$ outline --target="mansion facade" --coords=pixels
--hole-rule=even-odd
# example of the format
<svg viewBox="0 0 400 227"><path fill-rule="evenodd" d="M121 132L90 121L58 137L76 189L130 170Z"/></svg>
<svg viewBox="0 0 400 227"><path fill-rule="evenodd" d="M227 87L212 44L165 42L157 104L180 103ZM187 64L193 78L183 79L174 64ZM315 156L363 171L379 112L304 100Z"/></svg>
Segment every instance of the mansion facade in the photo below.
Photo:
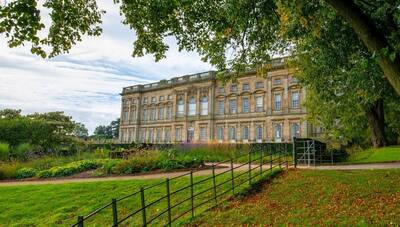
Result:
<svg viewBox="0 0 400 227"><path fill-rule="evenodd" d="M123 88L122 95L121 121L120 128L120 143L191 143L223 142L236 143L278 142L290 141L294 137L308 137L312 128L304 119L307 110L300 104L306 95L306 91L299 86L297 80L293 75L294 70L286 67L284 59L273 59L270 64L270 71L263 77L257 76L255 71L248 72L240 77L236 81L224 84L216 79L216 72L212 71L179 77L144 85L137 85Z"/></svg>

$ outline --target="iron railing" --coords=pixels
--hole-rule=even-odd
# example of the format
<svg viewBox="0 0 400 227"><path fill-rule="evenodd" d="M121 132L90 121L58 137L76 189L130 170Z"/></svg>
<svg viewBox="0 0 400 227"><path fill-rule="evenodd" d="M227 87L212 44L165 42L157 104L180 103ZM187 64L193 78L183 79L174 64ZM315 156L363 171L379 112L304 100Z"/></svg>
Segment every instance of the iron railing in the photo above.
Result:
<svg viewBox="0 0 400 227"><path fill-rule="evenodd" d="M112 199L111 202L84 216L78 216L77 222L71 226L83 227L85 225L95 225L101 223L102 226L128 226L140 226L155 225L170 226L174 223L186 221L196 215L212 208L223 202L257 182L276 172L281 170L283 164L287 168L293 163L292 154L288 152L288 145L283 143L277 144L272 143L263 147L267 149L250 152L244 155L225 161L211 164L211 169L191 171L172 178L168 178L163 181L144 187L130 194L118 199Z"/></svg>

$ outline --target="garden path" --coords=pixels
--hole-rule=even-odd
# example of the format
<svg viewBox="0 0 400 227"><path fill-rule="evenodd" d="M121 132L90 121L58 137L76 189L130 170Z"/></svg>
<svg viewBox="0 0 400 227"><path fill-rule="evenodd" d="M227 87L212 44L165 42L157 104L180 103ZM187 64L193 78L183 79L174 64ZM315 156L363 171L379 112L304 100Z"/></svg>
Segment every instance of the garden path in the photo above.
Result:
<svg viewBox="0 0 400 227"><path fill-rule="evenodd" d="M400 162L392 162L388 163L378 163L358 164L345 164L339 165L341 164L335 165L330 165L310 166L300 166L299 164L298 168L302 169L306 169L327 170L355 170L376 169L395 169L400 168Z"/></svg>
<svg viewBox="0 0 400 227"><path fill-rule="evenodd" d="M93 182L105 181L122 180L141 180L156 179L171 178L190 173L187 169L183 171L166 172L150 173L140 174L136 175L120 176L99 177L79 178L56 178L52 179L32 180L29 179L25 180L0 181L0 186L8 186L31 185L56 184L72 183ZM218 166L215 170L216 174L229 170L231 164L218 164ZM211 168L199 170L193 173L194 176L210 175L212 172ZM234 168L239 167L234 171L248 170L248 165L234 164ZM270 168L269 164L267 165L263 165L263 168ZM206 163L206 165L211 166L213 163ZM259 165L252 165L252 168L254 168Z"/></svg>
<svg viewBox="0 0 400 227"><path fill-rule="evenodd" d="M0 182L0 186L36 185L51 184L77 183L84 182L97 182L102 181L125 180L140 180L170 178L176 177L185 174L189 173L189 171L181 171L158 173L150 173L137 175L121 176L100 177L80 178L61 178L41 180L22 180L6 181ZM333 165L313 166L298 166L299 169L305 169L328 170L347 170L370 169L395 169L400 168L400 162L396 162L392 163L382 163L360 164ZM205 169L194 172L194 176L198 176L207 175L211 174L211 169ZM227 170L229 168L229 164L220 164L219 167L215 169L215 173L217 174ZM240 164L233 164L239 170L247 170L248 166L246 165L239 167ZM264 165L263 168L269 168L269 165ZM213 163L207 163L207 165L211 165ZM256 165L252 165L252 168L257 166Z"/></svg>

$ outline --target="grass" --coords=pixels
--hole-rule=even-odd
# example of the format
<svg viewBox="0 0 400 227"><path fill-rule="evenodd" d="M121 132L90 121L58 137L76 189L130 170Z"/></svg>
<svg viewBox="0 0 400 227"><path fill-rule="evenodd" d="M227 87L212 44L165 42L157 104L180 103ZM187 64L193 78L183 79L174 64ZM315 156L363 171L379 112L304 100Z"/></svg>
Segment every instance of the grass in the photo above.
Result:
<svg viewBox="0 0 400 227"><path fill-rule="evenodd" d="M368 163L383 162L387 162L400 161L400 146L387 146L389 147L377 148L370 148L350 155L345 162L346 163Z"/></svg>
<svg viewBox="0 0 400 227"><path fill-rule="evenodd" d="M71 183L51 185L40 185L6 186L0 187L0 226L54 226L58 225L69 226L75 222L78 215L85 215L91 212L97 208L110 202L112 198L120 198L130 194L139 190L141 186L159 183L161 185L145 191L146 205L166 195L166 187L165 180L136 180L81 183ZM205 191L212 186L213 182L211 176L199 176L194 178L194 183L202 181L194 187L194 194L205 192L197 197L194 201L195 205L211 199L210 203L196 209L196 215L214 205L213 194L213 190ZM180 213L190 210L191 205L190 200L186 199L190 196L190 187L175 193L171 196L171 206L185 200L187 201L172 209L172 218L177 217ZM140 194L136 195L118 202L118 215L121 219L140 207ZM85 226L111 226L112 222L112 218L111 207L109 207L85 222ZM226 193L217 200L230 198L231 194L231 190L230 171L217 177L216 178L216 185L222 184L217 189L217 194ZM167 203L166 199L161 199L160 202L154 204L146 209L147 215L147 220L149 220L167 208ZM169 181L171 193L175 191L189 185L190 179L188 176ZM238 177L234 184L244 183L236 189L236 193L247 190L249 187L246 181L248 175L241 172L235 172L235 176ZM140 225L142 220L140 212L128 220L123 226ZM154 225L163 225L167 219L166 214L161 216L152 223ZM176 223L182 223L190 220L190 211L182 220ZM279 169L274 170L276 171L263 173L263 176L266 177L276 173ZM256 174L260 171L254 170L252 176L256 177L253 182L257 180Z"/></svg>
<svg viewBox="0 0 400 227"><path fill-rule="evenodd" d="M274 179L271 184L263 186L260 192L247 197L241 200L236 200L225 206L203 214L194 220L191 226L219 226L223 225L234 226L311 226L319 225L324 226L386 226L391 225L396 226L400 225L400 170L367 170L345 171L298 170L290 172L282 177Z"/></svg>

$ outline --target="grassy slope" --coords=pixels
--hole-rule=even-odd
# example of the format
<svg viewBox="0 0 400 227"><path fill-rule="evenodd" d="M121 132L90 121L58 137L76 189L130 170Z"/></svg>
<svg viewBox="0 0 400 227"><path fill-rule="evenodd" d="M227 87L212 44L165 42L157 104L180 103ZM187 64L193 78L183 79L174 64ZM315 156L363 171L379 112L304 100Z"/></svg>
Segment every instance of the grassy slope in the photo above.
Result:
<svg viewBox="0 0 400 227"><path fill-rule="evenodd" d="M390 147L376 148L372 148L350 155L346 161L348 163L364 163L383 162L400 161L400 146L388 146Z"/></svg>
<svg viewBox="0 0 400 227"><path fill-rule="evenodd" d="M292 171L284 176L273 180L272 184L264 186L261 192L256 194L241 201L234 201L229 206L217 209L212 212L204 213L193 225L197 224L209 226L218 225L240 226L255 225L298 225L302 226L327 225L351 226L358 225L400 225L400 170L370 170L348 171L328 171L305 170L301 171Z"/></svg>
<svg viewBox="0 0 400 227"><path fill-rule="evenodd" d="M112 198L119 198L137 191L142 186L164 181L164 180L131 180L127 181L117 181L82 183L75 183L52 185L30 185L22 186L0 187L0 226L53 226L57 225L66 226L70 225L76 221L77 215L87 214L99 207L111 201ZM140 197L138 195L119 203L118 208L118 213L119 217L123 217L140 207ZM92 220L85 223L85 226L111 226L111 207L103 211ZM146 193L146 202L149 203L165 195L166 187L164 183ZM171 180L171 192L188 185L190 179L186 177L178 180ZM172 205L187 198L190 194L190 188L189 188L171 196ZM165 210L166 206L165 198L160 204L151 207L146 211L150 217ZM198 193L208 188L212 185L212 178L194 187L194 194ZM173 209L173 218L181 212L190 209L190 200L181 205ZM212 197L213 192L211 189L195 200L195 204L199 204L204 201ZM230 171L216 178L217 185L227 180L230 176ZM128 223L138 225L141 223L141 213L138 213L134 219L130 219ZM217 192L219 194L228 189L231 183L229 180L226 184L221 185ZM194 183L209 177L203 176L194 178ZM203 207L195 211L198 213L208 207ZM240 178L242 179L247 178L247 173ZM248 184L244 183L242 189L245 189ZM165 214L162 219L167 220ZM259 171L254 171L255 175ZM241 173L237 171L236 175ZM229 196L230 192L225 195Z"/></svg>

